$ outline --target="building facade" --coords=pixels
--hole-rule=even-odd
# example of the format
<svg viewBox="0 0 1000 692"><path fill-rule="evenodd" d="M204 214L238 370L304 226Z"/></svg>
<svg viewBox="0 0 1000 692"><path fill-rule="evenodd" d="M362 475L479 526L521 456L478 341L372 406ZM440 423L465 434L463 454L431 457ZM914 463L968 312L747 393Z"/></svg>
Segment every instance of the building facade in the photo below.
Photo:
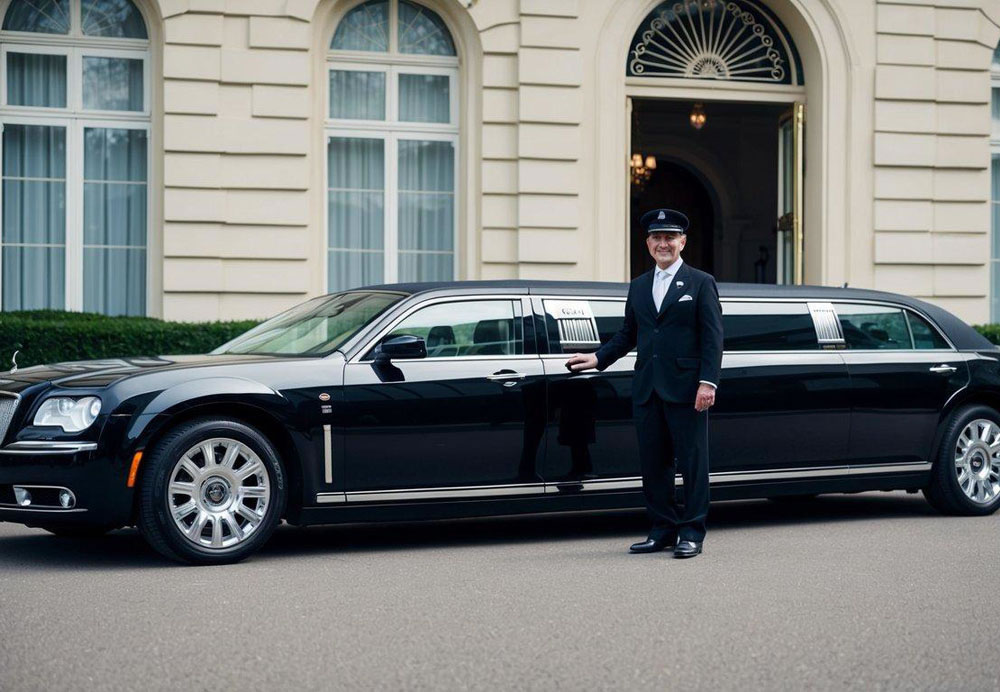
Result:
<svg viewBox="0 0 1000 692"><path fill-rule="evenodd" d="M522 278L627 280L649 266L635 223L643 211L660 205L682 208L693 220L685 259L727 281L842 284L901 292L931 300L976 323L1000 320L1000 0L71 0L1 0L0 112L3 170L0 294L3 310L54 308L201 320L265 317L314 295L364 284L413 280Z"/></svg>

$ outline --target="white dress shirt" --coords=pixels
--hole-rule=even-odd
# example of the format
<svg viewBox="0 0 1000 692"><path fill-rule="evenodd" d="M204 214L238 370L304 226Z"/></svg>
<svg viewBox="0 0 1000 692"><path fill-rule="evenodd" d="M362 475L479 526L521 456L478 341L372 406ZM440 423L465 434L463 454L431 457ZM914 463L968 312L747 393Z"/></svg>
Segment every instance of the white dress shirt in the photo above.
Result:
<svg viewBox="0 0 1000 692"><path fill-rule="evenodd" d="M654 304L658 312L661 307L663 299L668 291L672 280L683 263L683 259L679 258L664 270L658 267L654 270L654 277L652 289L652 293Z"/></svg>
<svg viewBox="0 0 1000 692"><path fill-rule="evenodd" d="M658 267L654 270L654 276L652 288L652 293L653 301L658 312L661 308L663 299L668 291L672 281L677 272L683 263L683 259L679 258L664 270ZM710 385L714 390L718 386L714 383L703 380L699 383Z"/></svg>

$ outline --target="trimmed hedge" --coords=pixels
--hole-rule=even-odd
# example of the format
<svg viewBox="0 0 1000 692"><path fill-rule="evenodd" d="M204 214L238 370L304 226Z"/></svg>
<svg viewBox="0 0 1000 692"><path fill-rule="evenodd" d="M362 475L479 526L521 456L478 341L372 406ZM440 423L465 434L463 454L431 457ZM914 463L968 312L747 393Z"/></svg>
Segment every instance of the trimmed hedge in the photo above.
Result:
<svg viewBox="0 0 1000 692"><path fill-rule="evenodd" d="M169 322L147 317L112 317L98 314L42 310L38 311L0 312L0 370L9 369L13 352L19 349L18 367L65 361L177 354L206 353L257 325L258 321L243 321L200 323Z"/></svg>
<svg viewBox="0 0 1000 692"><path fill-rule="evenodd" d="M986 324L984 325L974 325L974 329L987 338L991 343L1000 345L1000 324Z"/></svg>

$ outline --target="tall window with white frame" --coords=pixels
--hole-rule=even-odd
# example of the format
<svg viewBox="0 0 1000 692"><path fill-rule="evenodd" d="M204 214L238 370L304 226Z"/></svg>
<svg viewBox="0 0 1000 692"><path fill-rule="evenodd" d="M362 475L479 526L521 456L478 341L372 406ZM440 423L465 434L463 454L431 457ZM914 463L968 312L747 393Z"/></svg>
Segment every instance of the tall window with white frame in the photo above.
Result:
<svg viewBox="0 0 1000 692"><path fill-rule="evenodd" d="M82 310L110 314L145 314L147 310L147 232L149 224L148 147L150 124L149 66L150 49L146 23L132 0L0 0L3 22L0 31L0 125L2 129L2 170L0 258L0 302L3 310L44 309Z"/></svg>
<svg viewBox="0 0 1000 692"><path fill-rule="evenodd" d="M992 115L991 122L991 250L990 275L990 323L1000 323L1000 44L993 53L991 68L991 111Z"/></svg>
<svg viewBox="0 0 1000 692"><path fill-rule="evenodd" d="M327 177L328 289L334 291L379 282L450 280L456 275L456 176L459 136L458 109L458 61L454 40L441 17L425 6L409 0L368 0L347 11L336 27L328 52Z"/></svg>

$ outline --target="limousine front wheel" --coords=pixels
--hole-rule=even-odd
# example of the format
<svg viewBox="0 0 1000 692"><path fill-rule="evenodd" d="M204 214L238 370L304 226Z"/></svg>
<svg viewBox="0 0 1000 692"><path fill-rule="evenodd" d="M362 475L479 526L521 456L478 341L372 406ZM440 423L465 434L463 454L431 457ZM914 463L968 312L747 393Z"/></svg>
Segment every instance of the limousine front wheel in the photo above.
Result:
<svg viewBox="0 0 1000 692"><path fill-rule="evenodd" d="M286 499L285 476L279 457L268 440L255 429L237 420L201 419L182 424L167 434L150 453L140 493L139 529L153 548L170 559L199 564L222 564L241 560L265 543L280 521Z"/></svg>
<svg viewBox="0 0 1000 692"><path fill-rule="evenodd" d="M1000 413L987 406L966 406L953 413L945 423L938 455L933 467L930 484L924 491L925 496L934 507L947 514L970 515L984 515L994 513L1000 505Z"/></svg>

